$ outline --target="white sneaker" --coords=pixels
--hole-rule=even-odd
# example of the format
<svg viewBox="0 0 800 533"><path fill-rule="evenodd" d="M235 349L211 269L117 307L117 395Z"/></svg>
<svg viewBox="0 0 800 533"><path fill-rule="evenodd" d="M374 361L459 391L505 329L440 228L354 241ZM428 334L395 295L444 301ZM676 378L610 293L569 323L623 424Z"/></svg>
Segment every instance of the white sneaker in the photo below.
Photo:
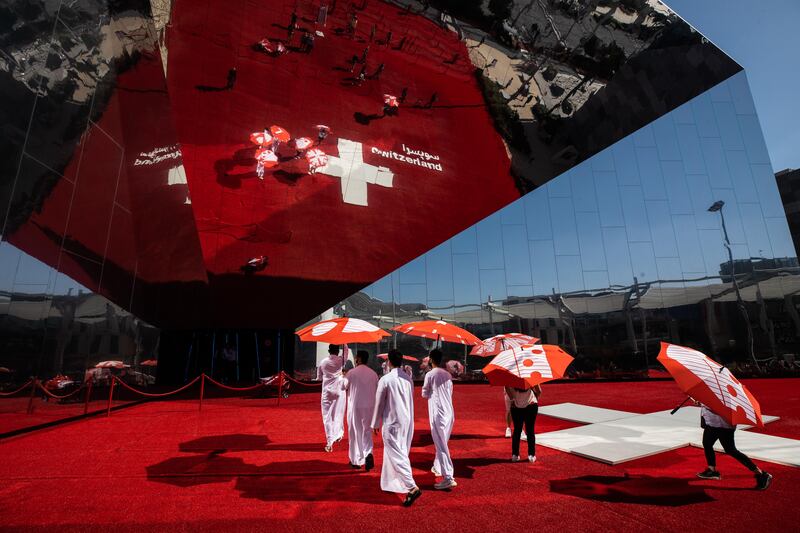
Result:
<svg viewBox="0 0 800 533"><path fill-rule="evenodd" d="M535 455L530 455L528 456L528 460L531 464L532 463L536 462L537 459Z"/></svg>
<svg viewBox="0 0 800 533"><path fill-rule="evenodd" d="M520 461L520 457L517 455L512 455L511 459L512 460L510 461L515 463Z"/></svg>
<svg viewBox="0 0 800 533"><path fill-rule="evenodd" d="M452 488L457 486L457 482L453 479L445 479L433 485L436 490L444 490Z"/></svg>
<svg viewBox="0 0 800 533"><path fill-rule="evenodd" d="M329 453L332 452L332 445L327 445L324 447L324 451Z"/></svg>
<svg viewBox="0 0 800 533"><path fill-rule="evenodd" d="M510 427L507 427L505 431L505 438L509 438L512 436L512 432Z"/></svg>
<svg viewBox="0 0 800 533"><path fill-rule="evenodd" d="M521 437L521 441L527 441L528 439L527 434L524 432L522 432Z"/></svg>
<svg viewBox="0 0 800 533"><path fill-rule="evenodd" d="M431 468L431 472L436 476L438 477L442 474L434 467Z"/></svg>

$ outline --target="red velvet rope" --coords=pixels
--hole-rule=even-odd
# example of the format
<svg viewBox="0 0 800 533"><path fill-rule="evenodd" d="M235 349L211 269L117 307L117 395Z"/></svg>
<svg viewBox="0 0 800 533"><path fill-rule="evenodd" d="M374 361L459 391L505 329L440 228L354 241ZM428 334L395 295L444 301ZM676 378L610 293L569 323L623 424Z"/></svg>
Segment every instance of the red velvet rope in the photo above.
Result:
<svg viewBox="0 0 800 533"><path fill-rule="evenodd" d="M284 373L284 378L298 385L302 386L313 387L320 386L323 384L319 383L307 383L297 380L293 378L287 374Z"/></svg>
<svg viewBox="0 0 800 533"><path fill-rule="evenodd" d="M34 380L30 380L27 382L18 389L14 391L10 392L0 392L0 397L11 396L20 392L24 390L28 387L32 385L34 382Z"/></svg>
<svg viewBox="0 0 800 533"><path fill-rule="evenodd" d="M176 394L188 388L194 384L203 377L202 375L198 376L190 382L176 390L170 392L164 393L149 393L141 391L129 385L118 378L119 377L114 376L114 380L122 386L126 388L131 391L146 397L156 398L157 397L164 397Z"/></svg>
<svg viewBox="0 0 800 533"><path fill-rule="evenodd" d="M234 391L248 391L257 389L266 385L263 383L259 383L253 386L241 388L227 386L217 381L206 375L205 379L221 388Z"/></svg>
<svg viewBox="0 0 800 533"><path fill-rule="evenodd" d="M65 399L75 395L80 392L86 387L85 381L79 388L72 392L65 395L58 395L54 394L48 390L43 386L41 382L37 382L37 387L40 389L48 396L55 399Z"/></svg>

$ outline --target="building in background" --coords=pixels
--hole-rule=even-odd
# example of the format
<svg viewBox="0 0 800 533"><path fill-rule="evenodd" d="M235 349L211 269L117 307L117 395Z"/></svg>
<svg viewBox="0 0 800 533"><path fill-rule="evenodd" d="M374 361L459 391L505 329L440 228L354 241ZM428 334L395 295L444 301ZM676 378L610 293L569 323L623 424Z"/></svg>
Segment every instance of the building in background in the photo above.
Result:
<svg viewBox="0 0 800 533"><path fill-rule="evenodd" d="M782 200L787 220L795 247L795 249L800 248L800 169L786 169L777 172L775 176Z"/></svg>

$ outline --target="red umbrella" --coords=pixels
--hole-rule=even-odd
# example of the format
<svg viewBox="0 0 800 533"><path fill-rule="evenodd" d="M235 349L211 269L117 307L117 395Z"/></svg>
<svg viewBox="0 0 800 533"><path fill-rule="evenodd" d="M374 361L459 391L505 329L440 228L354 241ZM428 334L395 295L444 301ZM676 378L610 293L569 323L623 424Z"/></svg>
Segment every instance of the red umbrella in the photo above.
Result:
<svg viewBox="0 0 800 533"><path fill-rule="evenodd" d="M555 345L526 345L503 351L490 361L483 371L492 385L513 387L523 389L531 388L544 382L563 377L566 369L573 360L571 356Z"/></svg>
<svg viewBox="0 0 800 533"><path fill-rule="evenodd" d="M108 361L102 361L95 365L95 368L110 368L121 369L127 367L122 361L112 360Z"/></svg>
<svg viewBox="0 0 800 533"><path fill-rule="evenodd" d="M260 146L272 142L272 137L265 129L264 131L251 133L250 137L250 141L255 144Z"/></svg>
<svg viewBox="0 0 800 533"><path fill-rule="evenodd" d="M689 396L703 404L732 425L743 424L757 425L763 427L760 405L750 392L736 378L729 370L697 350L673 344L662 342L658 359L675 380L676 384Z"/></svg>
<svg viewBox="0 0 800 533"><path fill-rule="evenodd" d="M389 94L385 94L383 95L384 101L384 103L390 107L398 107L399 103L398 98L394 96Z"/></svg>
<svg viewBox="0 0 800 533"><path fill-rule="evenodd" d="M346 317L326 320L302 328L296 332L301 341L316 342L325 342L333 344L362 343L378 342L381 338L390 336L390 334L368 322L359 319Z"/></svg>
<svg viewBox="0 0 800 533"><path fill-rule="evenodd" d="M409 335L463 344L468 345L472 345L480 343L480 339L471 333L459 327L440 320L429 320L425 321L410 322L393 328L395 330Z"/></svg>
<svg viewBox="0 0 800 533"><path fill-rule="evenodd" d="M270 132L272 136L280 142L288 142L291 138L290 133L283 128L273 124L270 128Z"/></svg>
<svg viewBox="0 0 800 533"><path fill-rule="evenodd" d="M469 354L484 357L494 356L507 349L520 346L537 343L540 339L530 336L517 333L509 333L505 334L499 334L484 340L479 344L475 345Z"/></svg>
<svg viewBox="0 0 800 533"><path fill-rule="evenodd" d="M402 356L403 360L415 362L419 362L420 361L416 358L411 356L404 355ZM384 360L388 360L388 354L386 353L381 353L383 354L378 354L377 357Z"/></svg>
<svg viewBox="0 0 800 533"><path fill-rule="evenodd" d="M325 166L328 162L328 156L322 150L314 148L306 151L305 155L309 165L309 172L313 174L320 168Z"/></svg>

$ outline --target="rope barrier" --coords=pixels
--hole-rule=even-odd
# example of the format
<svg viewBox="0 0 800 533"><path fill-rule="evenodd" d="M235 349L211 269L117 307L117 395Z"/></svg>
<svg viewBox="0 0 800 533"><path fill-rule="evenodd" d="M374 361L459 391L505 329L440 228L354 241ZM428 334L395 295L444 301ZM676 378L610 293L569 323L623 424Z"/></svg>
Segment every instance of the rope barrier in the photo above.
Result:
<svg viewBox="0 0 800 533"><path fill-rule="evenodd" d="M68 398L73 396L82 391L86 386L86 382L83 383L79 388L72 392L65 395L58 395L54 394L48 390L43 386L41 382L37 382L37 387L49 397L55 399L59 399L59 400Z"/></svg>
<svg viewBox="0 0 800 533"><path fill-rule="evenodd" d="M311 387L315 387L320 386L321 388L322 383L307 383L297 380L293 378L287 374L283 373L285 379L288 379L289 381L301 386Z"/></svg>
<svg viewBox="0 0 800 533"><path fill-rule="evenodd" d="M165 393L149 393L141 391L129 385L114 375L113 381L117 382L122 386L131 391L139 394L146 397L156 398L159 397L164 397L179 393L188 388L194 384L205 375L200 375L185 385L173 391Z"/></svg>
<svg viewBox="0 0 800 533"><path fill-rule="evenodd" d="M28 387L32 385L34 382L34 380L30 380L24 384L18 389L14 391L8 392L0 392L0 397L2 397L11 396L20 392L24 390Z"/></svg>
<svg viewBox="0 0 800 533"><path fill-rule="evenodd" d="M204 375L205 379L221 388L234 391L248 391L257 389L262 387L266 385L265 383L259 383L255 385L249 387L239 388L235 387L231 387L221 383L206 375Z"/></svg>

